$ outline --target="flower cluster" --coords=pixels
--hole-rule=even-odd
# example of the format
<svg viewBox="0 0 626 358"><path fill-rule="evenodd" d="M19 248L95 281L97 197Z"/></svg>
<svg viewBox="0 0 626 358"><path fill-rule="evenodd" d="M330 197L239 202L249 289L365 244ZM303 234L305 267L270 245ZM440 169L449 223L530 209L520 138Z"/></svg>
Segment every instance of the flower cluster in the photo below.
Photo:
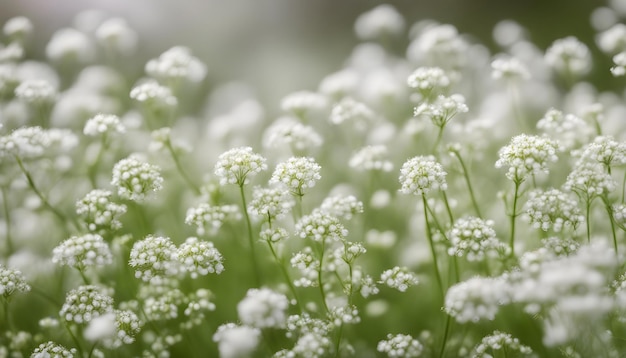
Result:
<svg viewBox="0 0 626 358"><path fill-rule="evenodd" d="M61 265L70 266L82 271L86 268L104 266L112 263L113 259L112 254L108 245L100 235L96 234L87 234L80 236L72 236L53 249L53 254L52 261Z"/></svg>
<svg viewBox="0 0 626 358"><path fill-rule="evenodd" d="M276 167L270 179L270 184L279 184L284 186L295 196L303 196L306 190L312 188L321 178L320 172L321 168L313 158L309 157L291 157L287 161L279 163Z"/></svg>
<svg viewBox="0 0 626 358"><path fill-rule="evenodd" d="M20 271L8 268L0 264L0 293L5 299L17 292L28 292L31 288L29 284L28 284Z"/></svg>
<svg viewBox="0 0 626 358"><path fill-rule="evenodd" d="M429 118L434 125L441 128L445 126L453 117L460 113L468 112L469 109L465 103L465 98L461 95L455 94L448 97L440 95L431 103L423 103L414 108L414 116L417 117L423 116Z"/></svg>
<svg viewBox="0 0 626 358"><path fill-rule="evenodd" d="M94 136L105 135L118 134L125 133L126 129L125 125L122 124L118 116L111 114L97 114L97 115L88 119L84 126L83 133L88 136Z"/></svg>
<svg viewBox="0 0 626 358"><path fill-rule="evenodd" d="M250 177L254 176L267 169L266 159L259 154L253 152L252 147L238 147L225 152L220 155L214 170L216 176L220 178L220 185L235 184L242 186L248 182Z"/></svg>
<svg viewBox="0 0 626 358"><path fill-rule="evenodd" d="M531 191L529 200L526 204L526 213L533 227L546 231L552 230L557 233L562 231L565 228L571 228L574 230L585 220L579 209L576 199L557 189L550 189L546 191Z"/></svg>
<svg viewBox="0 0 626 358"><path fill-rule="evenodd" d="M405 292L408 288L415 285L419 282L415 274L411 273L406 268L397 266L393 268L386 270L381 274L380 278L379 283L387 285L388 287L396 289L401 292Z"/></svg>
<svg viewBox="0 0 626 358"><path fill-rule="evenodd" d="M362 148L353 154L349 161L349 166L357 170L363 171L376 170L387 172L393 170L393 163L388 158L388 148L384 145L371 145Z"/></svg>
<svg viewBox="0 0 626 358"><path fill-rule="evenodd" d="M142 161L132 156L121 160L114 165L111 185L117 187L119 196L125 199L133 201L143 201L150 192L155 192L162 189L163 177L161 176L159 167Z"/></svg>
<svg viewBox="0 0 626 358"><path fill-rule="evenodd" d="M264 146L268 148L280 148L285 145L296 153L319 147L323 144L323 137L312 127L301 123L289 117L278 120L265 131Z"/></svg>
<svg viewBox="0 0 626 358"><path fill-rule="evenodd" d="M457 220L447 235L451 246L448 250L448 254L460 257L465 256L468 261L483 261L488 257L497 256L500 252L504 257L507 253L507 247L496 238L496 233L493 227L494 222L490 220L486 221L475 217L466 217Z"/></svg>
<svg viewBox="0 0 626 358"><path fill-rule="evenodd" d="M233 323L227 323L219 326L216 332L213 336L213 341L217 342L220 356L224 358L232 358L250 356L256 349L260 339L261 333L259 329L246 326L240 326Z"/></svg>
<svg viewBox="0 0 626 358"><path fill-rule="evenodd" d="M561 111L551 107L537 123L537 129L554 139L558 141L561 146L565 149L572 149L579 148L583 143L587 143L593 134L593 128L583 119L573 114L565 114Z"/></svg>
<svg viewBox="0 0 626 358"><path fill-rule="evenodd" d="M127 211L126 205L116 203L111 200L112 193L110 191L101 189L94 189L86 194L84 197L76 202L76 213L82 219L88 231L102 235L111 231L120 229L122 225L118 218Z"/></svg>
<svg viewBox="0 0 626 358"><path fill-rule="evenodd" d="M591 54L589 48L583 43L573 36L571 36L557 40L546 50L545 59L546 63L559 73L566 77L578 77L587 74L591 69Z"/></svg>
<svg viewBox="0 0 626 358"><path fill-rule="evenodd" d="M449 288L446 294L445 299L444 308L445 312L455 318L458 323L475 322L483 319L494 320L500 306L510 301L509 292L509 287L503 278L491 278L475 277L456 284Z"/></svg>
<svg viewBox="0 0 626 358"><path fill-rule="evenodd" d="M444 70L438 67L419 67L408 77L407 82L408 86L416 90L420 96L420 97L415 100L429 99L434 95L443 94L451 84L451 80L447 75Z"/></svg>
<svg viewBox="0 0 626 358"><path fill-rule="evenodd" d="M197 235L204 235L208 230L211 235L215 235L225 221L230 220L237 221L241 216L239 208L235 205L227 205L217 206L203 203L193 208L189 208L186 214L185 223L189 225L195 225L197 228Z"/></svg>
<svg viewBox="0 0 626 358"><path fill-rule="evenodd" d="M388 334L385 340L378 341L377 351L384 353L391 358L401 358L399 357L412 358L419 357L423 351L423 347L420 342L409 335L403 334Z"/></svg>
<svg viewBox="0 0 626 358"><path fill-rule="evenodd" d="M524 181L528 176L548 171L547 165L551 162L557 162L557 156L558 146L556 142L544 137L523 134L513 137L510 144L502 148L499 152L499 158L495 163L496 168L508 167L506 174L507 178L515 182L519 182Z"/></svg>
<svg viewBox="0 0 626 358"><path fill-rule="evenodd" d="M163 278L175 275L179 271L178 255L178 250L168 237L156 236L148 236L145 239L135 242L130 253L129 266L135 269L135 277L140 279L145 282L160 283Z"/></svg>
<svg viewBox="0 0 626 358"><path fill-rule="evenodd" d="M447 173L443 169L442 165L435 161L435 158L431 156L420 156L409 159L405 162L401 168L399 180L401 184L400 192L404 194L424 195L432 190L446 190L447 186L446 177Z"/></svg>
<svg viewBox="0 0 626 358"><path fill-rule="evenodd" d="M249 289L245 298L238 303L237 310L240 321L247 326L259 328L281 328L285 327L287 320L286 312L289 306L289 301L285 295L266 288L259 289Z"/></svg>
<svg viewBox="0 0 626 358"><path fill-rule="evenodd" d="M339 125L346 123L350 125L353 128L359 131L363 131L370 127L376 120L376 114L373 110L363 103L356 100L351 97L345 97L333 106L329 119L332 124Z"/></svg>
<svg viewBox="0 0 626 358"><path fill-rule="evenodd" d="M364 209L362 202L352 195L344 196L336 195L328 197L323 201L318 210L332 216L349 220L356 214L363 213Z"/></svg>
<svg viewBox="0 0 626 358"><path fill-rule="evenodd" d="M531 348L520 343L518 338L514 338L511 334L495 331L493 333L484 337L478 345L474 348L472 356L478 358L486 358L494 356L487 351L491 351L493 353L500 350L505 351L508 355L512 352L518 352L524 356L532 356L533 352Z"/></svg>
<svg viewBox="0 0 626 358"><path fill-rule="evenodd" d="M493 78L496 79L513 80L518 79L525 80L530 79L531 75L526 65L519 59L515 57L500 57L495 59L491 62L492 74L491 72Z"/></svg>
<svg viewBox="0 0 626 358"><path fill-rule="evenodd" d="M205 65L198 59L192 55L190 49L180 46L176 46L162 53L158 58L150 60L146 63L145 70L147 74L157 79L165 81L173 81L181 79L187 80L191 82L200 82L205 78L207 70Z"/></svg>
<svg viewBox="0 0 626 358"><path fill-rule="evenodd" d="M250 213L260 218L271 221L284 217L291 209L295 203L288 193L281 189L269 188L260 188L256 187L253 192L253 198L249 205L248 210Z"/></svg>
<svg viewBox="0 0 626 358"><path fill-rule="evenodd" d="M74 357L78 353L75 348L69 349L59 344L52 341L49 341L45 343L41 343L38 347L34 349L31 355L32 358L45 358L49 357L58 358L63 358L65 357L70 358Z"/></svg>
<svg viewBox="0 0 626 358"><path fill-rule="evenodd" d="M64 320L69 323L83 324L88 323L93 319L99 316L113 311L113 298L104 292L102 288L92 285L84 285L70 291L66 296L65 302L60 310L59 315Z"/></svg>
<svg viewBox="0 0 626 358"><path fill-rule="evenodd" d="M224 269L223 262L223 258L221 254L214 246L212 242L202 241L195 237L191 237L186 239L184 243L178 248L176 256L181 264L181 270L190 273L191 278L196 278L200 275L204 276L210 273L220 274Z"/></svg>
<svg viewBox="0 0 626 358"><path fill-rule="evenodd" d="M149 80L132 88L130 94L130 98L138 102L147 106L153 106L157 108L168 108L175 107L178 103L178 101L169 88L161 85L153 80Z"/></svg>
<svg viewBox="0 0 626 358"><path fill-rule="evenodd" d="M329 239L335 241L340 241L346 238L348 234L348 230L342 225L336 217L326 213L318 211L316 211L303 217L295 224L295 231L297 236L303 238L309 238L315 241L323 242Z"/></svg>

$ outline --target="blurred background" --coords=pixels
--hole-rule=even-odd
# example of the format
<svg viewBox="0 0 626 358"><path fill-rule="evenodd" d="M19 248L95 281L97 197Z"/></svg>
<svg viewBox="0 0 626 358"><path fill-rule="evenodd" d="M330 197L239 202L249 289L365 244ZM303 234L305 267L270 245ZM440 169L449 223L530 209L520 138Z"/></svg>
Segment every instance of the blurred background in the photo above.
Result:
<svg viewBox="0 0 626 358"><path fill-rule="evenodd" d="M5 0L0 3L0 19L2 23L14 16L21 15L29 17L35 25L35 34L29 56L43 58L45 45L55 31L64 27L76 26L76 15L86 10L95 9L103 11L106 15L123 17L139 34L139 51L133 60L137 77L142 75L142 65L149 59L176 45L188 46L209 67L209 79L215 83L238 80L251 84L261 99L273 104L289 92L304 89L315 90L322 77L341 68L342 64L358 41L354 33L354 20L362 13L382 3L374 0L183 0L176 1L164 0ZM430 19L455 25L461 33L471 34L493 50L492 29L497 22L504 19L513 19L529 29L531 39L543 50L557 38L573 35L593 47L593 32L589 21L592 10L604 5L606 1L596 0L573 1L569 0L397 0L388 2L403 13L409 25L421 20ZM398 49L401 55L407 44L399 44Z"/></svg>

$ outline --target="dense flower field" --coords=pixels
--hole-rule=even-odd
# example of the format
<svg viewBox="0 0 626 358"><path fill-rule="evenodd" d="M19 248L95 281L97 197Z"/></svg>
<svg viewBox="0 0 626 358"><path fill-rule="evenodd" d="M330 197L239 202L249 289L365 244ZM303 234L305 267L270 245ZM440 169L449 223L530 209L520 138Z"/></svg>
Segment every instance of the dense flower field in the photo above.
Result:
<svg viewBox="0 0 626 358"><path fill-rule="evenodd" d="M507 19L493 29L496 52L449 24L426 20L410 25L392 5L379 5L356 19L354 30L360 40L343 66L320 80L318 87L284 95L279 116L266 116L265 105L236 84L207 86L209 67L191 49L177 45L147 61L141 78L128 78L122 68L131 60L141 38L122 18L101 18L87 26L68 27L53 33L45 49L45 61L30 58L29 40L38 27L22 16L4 23L0 59L0 357L501 357L623 357L626 353L626 103L623 93L598 90L589 73L602 70L618 78L626 74L626 30L623 0L591 13L589 26L596 32L595 43L584 43L573 36L557 39L546 49L532 43L530 30ZM612 67L598 68L595 53L613 63ZM409 43L402 55L393 50L400 39Z"/></svg>

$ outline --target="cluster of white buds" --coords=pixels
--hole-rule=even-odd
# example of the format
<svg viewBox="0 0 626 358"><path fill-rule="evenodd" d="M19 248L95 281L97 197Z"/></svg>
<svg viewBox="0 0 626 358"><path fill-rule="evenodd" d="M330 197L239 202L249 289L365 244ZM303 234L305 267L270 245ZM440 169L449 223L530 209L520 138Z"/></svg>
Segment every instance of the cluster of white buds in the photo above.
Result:
<svg viewBox="0 0 626 358"><path fill-rule="evenodd" d="M377 351L385 354L390 358L412 358L419 357L423 351L423 347L420 342L409 335L403 334L388 334L385 340L378 341Z"/></svg>
<svg viewBox="0 0 626 358"><path fill-rule="evenodd" d="M447 183L445 178L447 174L444 170L441 164L435 161L435 158L431 156L418 156L410 159L404 163L401 169L399 179L401 186L400 192L404 194L424 195L430 191L439 189L442 190L447 190Z"/></svg>

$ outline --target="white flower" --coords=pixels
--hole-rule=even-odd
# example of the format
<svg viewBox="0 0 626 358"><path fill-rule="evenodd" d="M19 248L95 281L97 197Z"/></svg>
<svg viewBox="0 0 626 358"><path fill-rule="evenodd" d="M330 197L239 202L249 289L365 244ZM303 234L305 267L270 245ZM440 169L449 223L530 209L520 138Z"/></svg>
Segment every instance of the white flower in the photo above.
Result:
<svg viewBox="0 0 626 358"><path fill-rule="evenodd" d="M220 178L220 185L235 184L242 186L249 182L249 178L267 169L266 159L259 154L253 152L252 147L238 147L229 150L220 155L214 169L215 175Z"/></svg>
<svg viewBox="0 0 626 358"><path fill-rule="evenodd" d="M491 65L492 71L492 77L495 79L519 79L526 80L531 78L530 73L526 65L516 57L498 57L492 61Z"/></svg>
<svg viewBox="0 0 626 358"><path fill-rule="evenodd" d="M573 36L570 36L565 38L557 40L546 50L545 59L548 65L552 67L554 70L567 76L573 76L577 77L588 73L591 69L591 53L586 45Z"/></svg>
<svg viewBox="0 0 626 358"><path fill-rule="evenodd" d="M455 318L457 322L461 323L472 322L477 322L483 319L493 320L499 310L499 306L510 302L508 285L505 280L501 278L491 278L475 277L451 286L446 293L444 307L445 312Z"/></svg>
<svg viewBox="0 0 626 358"><path fill-rule="evenodd" d="M545 137L522 134L517 136L513 137L510 144L500 149L499 154L499 158L495 163L496 168L509 167L506 175L508 179L518 182L524 181L528 176L543 172L548 172L548 163L557 161L558 144L550 139Z"/></svg>
<svg viewBox="0 0 626 358"><path fill-rule="evenodd" d="M126 129L124 125L121 122L118 116L110 114L97 114L97 115L88 119L84 126L83 133L88 136L108 135L113 134L118 134L125 133Z"/></svg>
<svg viewBox="0 0 626 358"><path fill-rule="evenodd" d="M445 178L447 174L444 170L441 164L437 163L434 157L430 156L417 156L406 161L401 168L399 179L401 186L400 192L404 194L424 195L430 191L438 189L443 190L447 190L447 183Z"/></svg>
<svg viewBox="0 0 626 358"><path fill-rule="evenodd" d="M103 292L102 288L92 285L84 285L70 291L66 296L65 302L58 315L68 323L84 324L99 316L113 311L113 298Z"/></svg>
<svg viewBox="0 0 626 358"><path fill-rule="evenodd" d="M38 103L53 102L57 95L57 89L51 84L48 81L40 79L33 79L22 82L15 90L15 95L16 97L29 103Z"/></svg>
<svg viewBox="0 0 626 358"><path fill-rule="evenodd" d="M73 267L79 270L83 270L89 267L98 267L108 265L112 263L113 259L111 251L108 245L100 235L94 234L86 234L81 236L73 236L63 242L53 249L53 254L52 261L59 264Z"/></svg>
<svg viewBox="0 0 626 358"><path fill-rule="evenodd" d="M408 335L402 334L388 334L386 340L379 341L377 345L377 351L385 354L391 358L410 358L419 357L423 350L423 346L419 341Z"/></svg>
<svg viewBox="0 0 626 358"><path fill-rule="evenodd" d="M160 173L160 167L141 161L137 158L132 156L118 161L113 168L113 172L111 184L117 187L119 197L133 201L143 201L150 192L155 192L162 189L163 178Z"/></svg>
<svg viewBox="0 0 626 358"><path fill-rule="evenodd" d="M106 20L99 25L95 32L95 36L100 45L109 50L126 55L132 54L136 49L138 38L137 34L127 23L123 18L114 17Z"/></svg>
<svg viewBox="0 0 626 358"><path fill-rule="evenodd" d="M312 188L321 177L319 173L321 169L320 165L316 163L314 159L309 157L291 157L286 162L282 162L277 165L270 179L270 184L280 184L287 187L294 196L303 196L306 189Z"/></svg>
<svg viewBox="0 0 626 358"><path fill-rule="evenodd" d="M135 269L135 277L140 279L145 282L151 282L157 284L167 277L170 277L178 273L180 266L178 259L178 250L169 237L153 236L149 236L144 239L134 243L130 253L129 266Z"/></svg>
<svg viewBox="0 0 626 358"><path fill-rule="evenodd" d="M251 327L260 328L284 328L287 320L286 312L289 306L289 300L285 295L278 293L267 288L249 289L246 294L246 297L238 303L237 310L239 318L242 323Z"/></svg>
<svg viewBox="0 0 626 358"><path fill-rule="evenodd" d="M95 50L92 42L87 35L73 28L65 28L59 30L54 33L46 48L46 56L51 60L57 62L67 61L72 62L76 61L80 63L87 63L94 59Z"/></svg>
<svg viewBox="0 0 626 358"><path fill-rule="evenodd" d="M2 296L6 299L13 294L17 292L26 292L30 291L31 287L26 282L24 277L20 271L12 269L7 268L0 264L0 296Z"/></svg>
<svg viewBox="0 0 626 358"><path fill-rule="evenodd" d="M410 272L405 268L396 266L396 267L384 271L381 275L379 283L387 285L388 287L396 289L401 292L405 292L408 288L415 285L419 282L416 275Z"/></svg>
<svg viewBox="0 0 626 358"><path fill-rule="evenodd" d="M184 79L193 82L201 82L205 78L207 70L205 65L197 58L192 55L190 49L180 46L175 46L161 54L158 58L148 61L145 68L147 74L158 79L170 81L180 79Z"/></svg>
<svg viewBox="0 0 626 358"><path fill-rule="evenodd" d="M261 333L259 329L246 326L239 326L233 323L227 323L219 326L216 333L213 336L213 341L218 342L218 348L221 358L243 358L250 357L256 349L260 339Z"/></svg>
<svg viewBox="0 0 626 358"><path fill-rule="evenodd" d="M224 269L223 262L223 258L221 254L214 246L212 242L198 240L196 237L190 237L185 240L185 242L178 248L176 256L180 263L182 271L189 272L191 277L195 279L200 275L204 276L210 273L220 274Z"/></svg>
<svg viewBox="0 0 626 358"><path fill-rule="evenodd" d="M370 40L379 38L383 38L387 36L397 36L402 34L405 29L405 21L401 13L394 7L388 4L382 4L360 15L355 22L355 32L358 37L363 40Z"/></svg>

